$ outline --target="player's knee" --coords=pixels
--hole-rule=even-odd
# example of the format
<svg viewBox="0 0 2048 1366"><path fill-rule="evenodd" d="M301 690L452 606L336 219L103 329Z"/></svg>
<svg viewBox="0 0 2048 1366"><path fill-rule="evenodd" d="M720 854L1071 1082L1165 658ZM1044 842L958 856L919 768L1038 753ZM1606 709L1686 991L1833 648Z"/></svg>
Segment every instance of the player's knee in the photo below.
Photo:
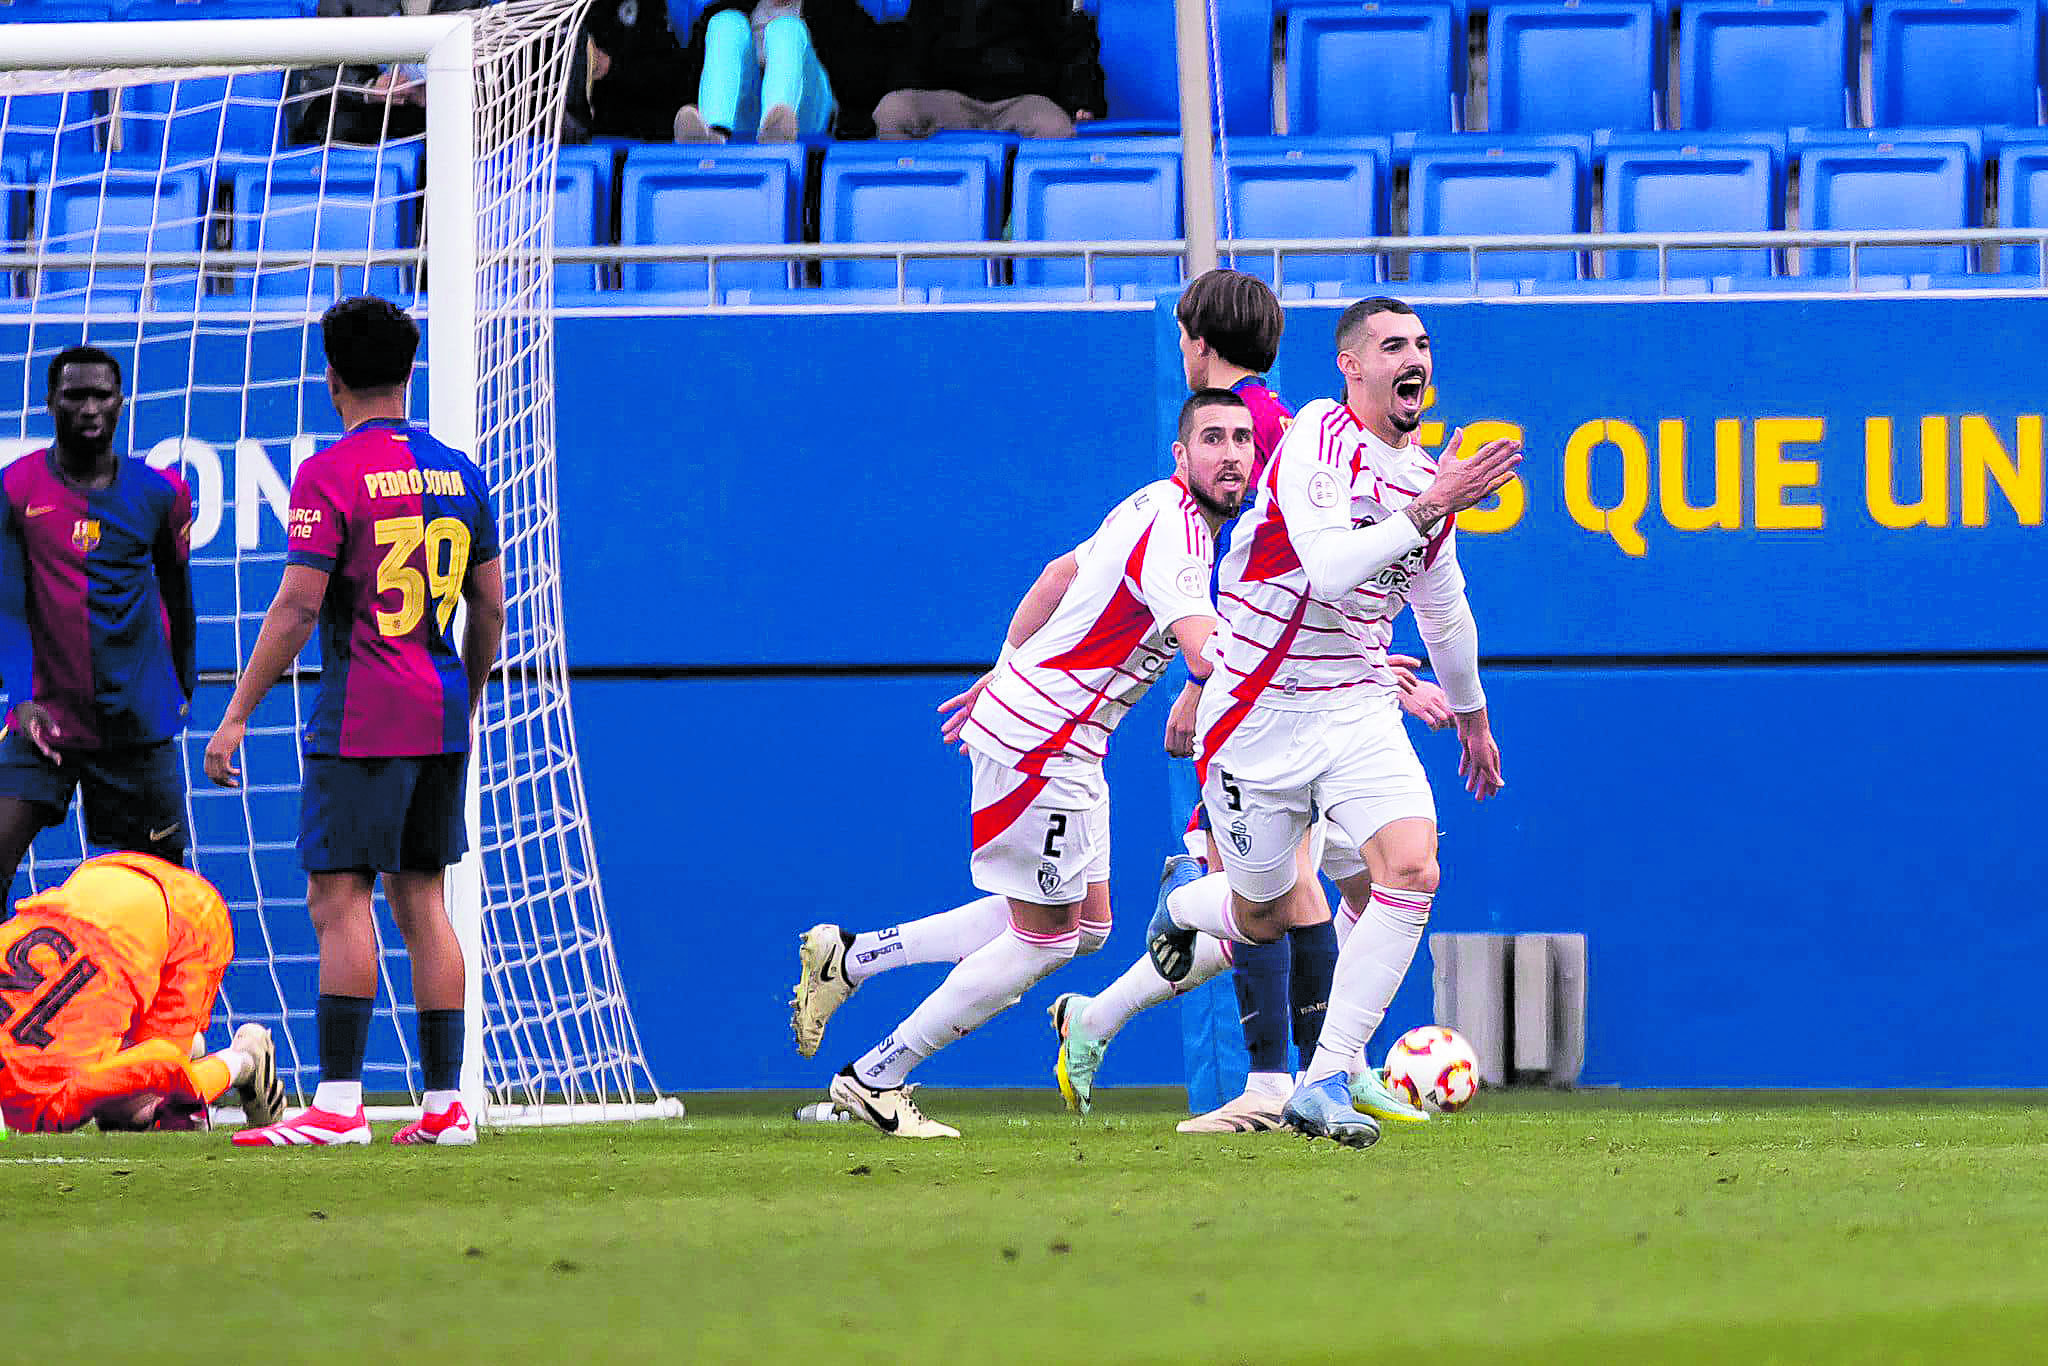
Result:
<svg viewBox="0 0 2048 1366"><path fill-rule="evenodd" d="M1241 934L1253 943L1274 943L1285 935L1289 923L1292 892L1291 888L1270 900L1255 901L1240 895L1233 894L1233 916Z"/></svg>
<svg viewBox="0 0 2048 1366"><path fill-rule="evenodd" d="M1438 888L1440 877L1439 863L1434 855L1418 853L1414 855L1399 855L1389 861L1386 871L1386 885L1392 889L1405 890L1434 894Z"/></svg>
<svg viewBox="0 0 2048 1366"><path fill-rule="evenodd" d="M1109 937L1111 925L1107 919L1096 921L1084 919L1078 922L1078 937L1075 956L1084 956L1092 954L1101 949Z"/></svg>

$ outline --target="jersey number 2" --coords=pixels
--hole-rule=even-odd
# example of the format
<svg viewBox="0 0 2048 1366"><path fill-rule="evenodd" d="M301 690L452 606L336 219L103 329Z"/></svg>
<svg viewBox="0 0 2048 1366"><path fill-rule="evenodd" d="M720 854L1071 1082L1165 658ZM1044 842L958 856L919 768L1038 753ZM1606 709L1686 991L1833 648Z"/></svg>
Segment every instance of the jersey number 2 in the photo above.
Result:
<svg viewBox="0 0 2048 1366"><path fill-rule="evenodd" d="M102 972L98 964L88 956L78 955L72 940L51 926L37 926L9 946L5 958L6 973L0 975L0 993L31 992L43 985L46 975L31 962L31 955L37 947L49 948L64 971L49 988L23 1011L8 1033L17 1045L40 1049L55 1041L47 1026L71 999Z"/></svg>
<svg viewBox="0 0 2048 1366"><path fill-rule="evenodd" d="M439 630L445 632L454 613L466 574L471 538L468 527L458 519L445 516L426 523L419 515L382 518L372 525L375 543L387 549L375 580L379 597L394 590L400 594L397 611L376 610L375 618L380 634L388 638L408 635L420 624L431 592ZM426 567L425 575L412 563L414 552L424 547Z"/></svg>

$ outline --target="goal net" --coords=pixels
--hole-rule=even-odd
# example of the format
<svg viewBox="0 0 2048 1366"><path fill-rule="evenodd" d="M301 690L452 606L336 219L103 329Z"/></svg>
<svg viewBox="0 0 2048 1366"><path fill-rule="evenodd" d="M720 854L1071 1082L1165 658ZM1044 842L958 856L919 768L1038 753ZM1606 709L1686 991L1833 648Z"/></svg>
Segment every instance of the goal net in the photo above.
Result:
<svg viewBox="0 0 2048 1366"><path fill-rule="evenodd" d="M426 336L412 407L445 442L474 452L497 494L508 602L504 657L481 710L472 799L472 857L450 874L450 910L470 962L465 1092L497 1123L626 1118L677 1111L655 1093L614 955L577 758L559 597L551 304L555 156L569 62L585 0L508 0L467 14L394 19L232 19L96 25L6 25L0 51L0 460L46 444L45 368L63 347L89 341L122 360L130 402L116 445L185 477L194 495L193 558L202 681L183 749L194 862L231 905L238 944L213 1032L250 1019L273 1027L288 1080L304 1098L317 1076L317 960L296 853L300 731L317 685L317 649L268 698L249 729L240 790L213 788L199 762L281 574L289 483L297 463L341 434L326 392L317 318L334 298L373 292L412 307ZM365 1089L416 1101L415 1018L404 946L380 911L381 987ZM40 838L17 886L49 886L86 853L77 817Z"/></svg>

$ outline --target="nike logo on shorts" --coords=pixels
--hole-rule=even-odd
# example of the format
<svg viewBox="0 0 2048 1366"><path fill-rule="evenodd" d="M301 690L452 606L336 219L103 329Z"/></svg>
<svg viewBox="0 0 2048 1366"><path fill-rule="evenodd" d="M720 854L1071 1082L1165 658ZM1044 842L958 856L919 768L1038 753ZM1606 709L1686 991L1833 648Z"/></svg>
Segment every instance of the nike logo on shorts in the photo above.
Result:
<svg viewBox="0 0 2048 1366"><path fill-rule="evenodd" d="M179 832L182 827L182 822L176 822L160 831L153 830L148 833L148 842L156 843L166 839Z"/></svg>

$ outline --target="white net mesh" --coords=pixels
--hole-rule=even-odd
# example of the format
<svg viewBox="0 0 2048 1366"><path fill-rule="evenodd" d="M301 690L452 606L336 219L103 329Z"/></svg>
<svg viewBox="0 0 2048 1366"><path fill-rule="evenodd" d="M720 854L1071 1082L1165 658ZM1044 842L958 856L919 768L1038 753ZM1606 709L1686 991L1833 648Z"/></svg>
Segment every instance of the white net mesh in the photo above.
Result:
<svg viewBox="0 0 2048 1366"><path fill-rule="evenodd" d="M333 299L370 291L415 307L434 353L433 288L475 288L476 453L498 496L509 611L503 665L481 712L476 850L483 905L483 1020L471 1024L496 1119L625 1116L652 1086L614 958L577 763L561 618L557 551L550 253L562 88L585 0L507 0L474 15L474 154L476 233L475 263L426 241L423 73L408 64L292 71L233 65L235 44L254 24L219 20L218 68L0 73L0 356L0 459L45 444L44 373L51 356L86 340L123 360L131 403L118 440L156 466L181 468L194 493L193 557L202 686L184 742L195 866L219 886L233 908L238 947L215 1022L261 1020L279 1031L281 1064L303 1095L318 1074L313 1022L317 960L296 853L300 726L311 705L316 657L271 693L249 729L241 790L212 788L198 761L281 573L289 478L301 459L341 434L325 392L317 320ZM411 991L404 949L382 921L382 992L365 1085L372 1093L417 1095ZM38 840L22 881L48 886L84 856L77 817ZM412 397L424 418L435 369L425 365Z"/></svg>

